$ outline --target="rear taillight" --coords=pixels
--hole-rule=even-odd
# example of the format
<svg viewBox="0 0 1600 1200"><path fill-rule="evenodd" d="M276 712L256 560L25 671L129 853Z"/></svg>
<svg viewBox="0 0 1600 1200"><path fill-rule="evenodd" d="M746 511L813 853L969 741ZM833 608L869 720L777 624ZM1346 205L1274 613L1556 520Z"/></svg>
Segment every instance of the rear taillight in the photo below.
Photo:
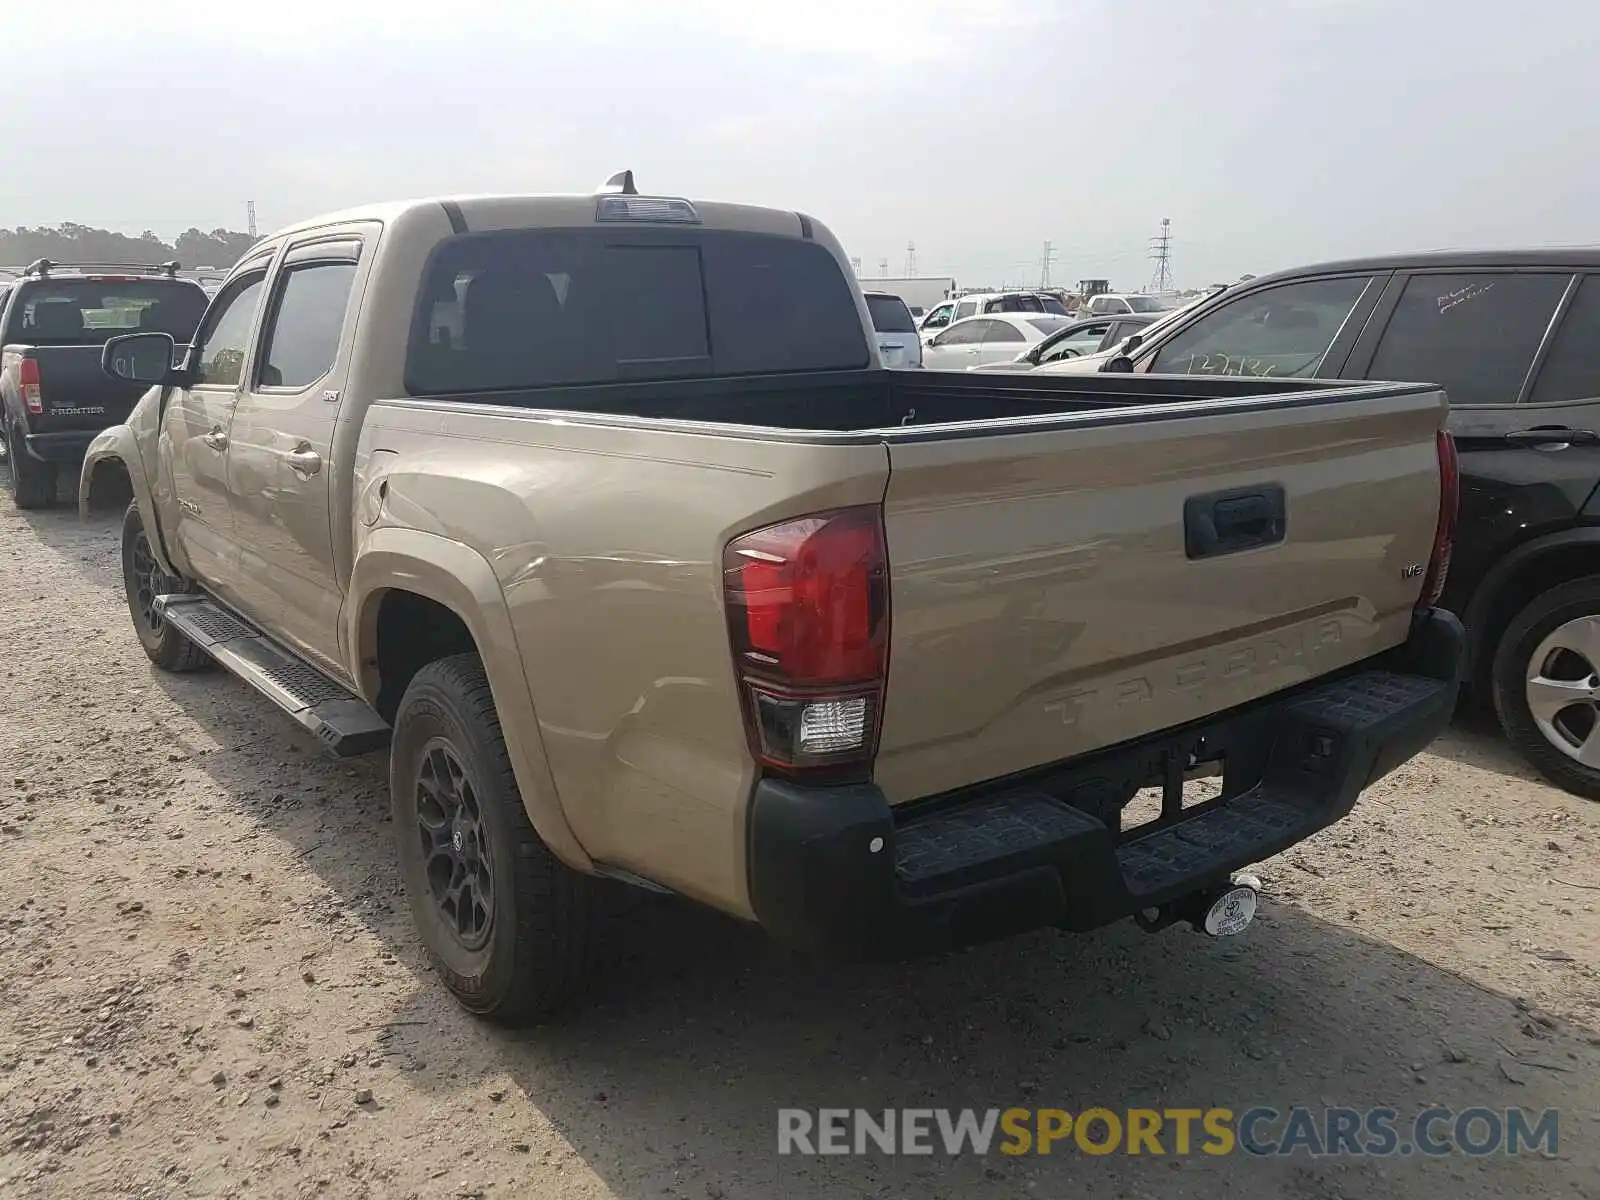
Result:
<svg viewBox="0 0 1600 1200"><path fill-rule="evenodd" d="M1457 525L1460 487L1458 454L1452 435L1443 428L1435 434L1440 480L1440 504L1433 547L1418 603L1419 607L1431 607L1437 604L1442 596L1447 579Z"/></svg>
<svg viewBox="0 0 1600 1200"><path fill-rule="evenodd" d="M880 509L874 506L833 510L757 530L730 541L724 553L724 590L734 659L751 751L762 765L784 774L856 779L869 777L877 742L886 677L889 631L887 556Z"/></svg>
<svg viewBox="0 0 1600 1200"><path fill-rule="evenodd" d="M43 407L41 394L39 366L36 360L28 357L23 357L19 364L19 384L23 401L28 412L34 414L43 414Z"/></svg>

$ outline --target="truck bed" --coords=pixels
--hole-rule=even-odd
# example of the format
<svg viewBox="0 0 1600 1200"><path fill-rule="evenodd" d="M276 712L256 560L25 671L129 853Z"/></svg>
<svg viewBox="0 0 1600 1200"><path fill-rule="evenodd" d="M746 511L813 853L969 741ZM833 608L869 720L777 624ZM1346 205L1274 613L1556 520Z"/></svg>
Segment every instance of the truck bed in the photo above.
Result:
<svg viewBox="0 0 1600 1200"><path fill-rule="evenodd" d="M433 397L434 401L640 417L660 420L716 423L798 431L857 432L903 427L982 422L1211 401L1270 401L1275 404L1314 401L1319 393L1351 390L1340 381L1197 376L1114 375L1033 377L964 372L863 370L855 371L604 385Z"/></svg>
<svg viewBox="0 0 1600 1200"><path fill-rule="evenodd" d="M603 707L632 729L651 725L648 680L705 678L707 660L726 654L718 588L720 547L739 532L794 515L852 504L881 504L891 581L892 637L875 778L893 802L909 801L1124 743L1352 666L1405 642L1440 511L1437 433L1446 413L1442 393L1425 385L1104 375L1041 380L968 373L867 371L770 378L623 385L378 402L367 416L363 440L405 497L407 518L458 506L499 507L523 541L497 563L512 592L538 584L541 618L525 627L531 654L605 681ZM539 702L553 761L592 756L605 741L562 731L622 728L556 696ZM576 600L609 573L634 581L595 604ZM511 463L532 492L510 503L495 494ZM602 614L648 593L657 609L613 621ZM616 786L610 767L597 764L570 775ZM1271 510L1228 534L1240 505ZM584 582L567 606L557 580ZM487 471L482 445L499 446ZM355 485L370 496L375 476Z"/></svg>

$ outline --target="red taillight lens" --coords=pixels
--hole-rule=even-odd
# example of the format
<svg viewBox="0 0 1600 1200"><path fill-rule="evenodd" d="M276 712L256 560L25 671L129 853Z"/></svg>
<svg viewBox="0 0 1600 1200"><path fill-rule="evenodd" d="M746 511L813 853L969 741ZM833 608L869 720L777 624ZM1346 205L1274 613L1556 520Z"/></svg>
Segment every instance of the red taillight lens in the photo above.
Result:
<svg viewBox="0 0 1600 1200"><path fill-rule="evenodd" d="M1458 454L1452 435L1443 429L1437 431L1436 442L1440 479L1440 505L1433 548L1418 603L1419 607L1433 607L1441 599L1447 579L1457 525L1460 493L1460 483Z"/></svg>
<svg viewBox="0 0 1600 1200"><path fill-rule="evenodd" d="M20 390L27 411L34 414L42 414L43 410L40 382L40 375L37 360L24 356L20 361L18 375Z"/></svg>
<svg viewBox="0 0 1600 1200"><path fill-rule="evenodd" d="M880 510L873 506L824 512L754 531L731 541L724 552L724 589L732 646L752 752L759 762L781 771L862 776L868 774L875 749L886 674L889 627L887 558Z"/></svg>

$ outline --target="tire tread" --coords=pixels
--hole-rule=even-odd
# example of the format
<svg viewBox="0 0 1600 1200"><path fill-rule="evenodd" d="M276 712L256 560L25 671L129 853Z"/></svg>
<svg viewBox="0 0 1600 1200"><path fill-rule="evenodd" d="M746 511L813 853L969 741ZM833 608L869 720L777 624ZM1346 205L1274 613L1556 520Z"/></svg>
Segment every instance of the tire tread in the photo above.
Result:
<svg viewBox="0 0 1600 1200"><path fill-rule="evenodd" d="M560 862L538 836L527 817L504 740L503 732L480 656L469 652L442 658L422 668L412 680L395 721L396 744L404 736L405 712L422 688L432 688L467 730L481 735L471 749L486 751L490 761L475 763L499 811L498 832L510 834L514 879L510 897L515 931L511 968L501 995L489 996L463 991L448 970L441 972L459 1001L482 1017L506 1025L524 1024L549 1017L568 1007L584 990L593 974L598 909L594 882ZM505 898L497 895L497 921L506 919Z"/></svg>

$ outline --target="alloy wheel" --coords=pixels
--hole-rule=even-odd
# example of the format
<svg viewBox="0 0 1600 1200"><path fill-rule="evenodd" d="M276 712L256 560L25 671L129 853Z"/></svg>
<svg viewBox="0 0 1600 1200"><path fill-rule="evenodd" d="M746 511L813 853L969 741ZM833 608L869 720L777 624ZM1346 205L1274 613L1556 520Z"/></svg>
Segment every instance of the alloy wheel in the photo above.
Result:
<svg viewBox="0 0 1600 1200"><path fill-rule="evenodd" d="M1528 707L1538 729L1552 746L1583 765L1600 770L1600 616L1583 616L1560 625L1543 639L1530 657L1525 674L1525 693Z"/></svg>
<svg viewBox="0 0 1600 1200"><path fill-rule="evenodd" d="M434 738L426 745L416 779L416 822L430 894L445 925L466 950L480 950L489 940L495 914L495 889L486 830L478 795L454 748L442 738Z"/></svg>

